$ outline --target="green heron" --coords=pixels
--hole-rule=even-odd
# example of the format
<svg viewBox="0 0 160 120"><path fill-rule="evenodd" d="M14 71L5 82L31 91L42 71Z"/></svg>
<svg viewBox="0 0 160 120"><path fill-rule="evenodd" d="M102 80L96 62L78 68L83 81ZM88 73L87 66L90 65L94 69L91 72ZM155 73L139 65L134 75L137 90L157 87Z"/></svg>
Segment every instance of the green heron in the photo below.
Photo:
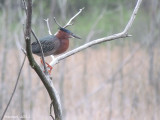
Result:
<svg viewBox="0 0 160 120"><path fill-rule="evenodd" d="M65 28L60 28L58 32L54 35L51 35L44 37L40 39L39 40L42 46L43 51L44 53L44 57L52 55L58 55L65 52L68 49L69 45L69 38L76 38L80 39L81 38L75 35L71 32ZM38 43L39 42L34 42L31 44L32 48L32 53L37 55L40 56L41 56L41 52L40 47ZM53 66L51 66L47 63L46 63L50 69L48 72L51 73L52 67ZM43 64L42 60L41 61Z"/></svg>

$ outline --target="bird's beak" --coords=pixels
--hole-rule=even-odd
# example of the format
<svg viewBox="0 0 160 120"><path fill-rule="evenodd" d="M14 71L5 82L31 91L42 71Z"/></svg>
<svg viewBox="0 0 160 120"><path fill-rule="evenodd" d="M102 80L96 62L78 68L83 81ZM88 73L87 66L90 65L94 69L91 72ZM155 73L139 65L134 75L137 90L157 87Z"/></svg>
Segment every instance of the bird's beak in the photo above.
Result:
<svg viewBox="0 0 160 120"><path fill-rule="evenodd" d="M71 37L79 39L81 39L81 38L77 36L72 33L71 36Z"/></svg>

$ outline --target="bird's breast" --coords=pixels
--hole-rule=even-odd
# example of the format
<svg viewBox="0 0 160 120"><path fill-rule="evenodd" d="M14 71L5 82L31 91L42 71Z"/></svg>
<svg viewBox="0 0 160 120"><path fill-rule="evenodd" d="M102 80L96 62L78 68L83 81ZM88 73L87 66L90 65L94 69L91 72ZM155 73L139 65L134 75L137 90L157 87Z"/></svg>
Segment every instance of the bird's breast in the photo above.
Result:
<svg viewBox="0 0 160 120"><path fill-rule="evenodd" d="M69 39L62 39L61 41L60 39L60 44L59 48L55 51L54 55L56 55L60 54L64 52L68 49L69 45Z"/></svg>

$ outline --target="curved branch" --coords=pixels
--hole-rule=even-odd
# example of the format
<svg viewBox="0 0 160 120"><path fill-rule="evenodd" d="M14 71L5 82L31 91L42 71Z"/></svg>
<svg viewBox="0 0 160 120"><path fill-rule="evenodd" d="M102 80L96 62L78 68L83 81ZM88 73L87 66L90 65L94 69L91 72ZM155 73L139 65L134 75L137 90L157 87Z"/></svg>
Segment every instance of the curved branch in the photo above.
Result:
<svg viewBox="0 0 160 120"><path fill-rule="evenodd" d="M48 75L48 73L45 61L44 56L44 55L43 51L42 46L39 40L32 29L31 30L31 31L33 35L38 43L40 47L40 49L42 56L41 57L43 62L45 74ZM22 0L23 6L23 8L27 16L27 14L28 8L26 4L25 0Z"/></svg>
<svg viewBox="0 0 160 120"><path fill-rule="evenodd" d="M57 22L57 21L55 17L53 18L56 24L61 28L63 27Z"/></svg>
<svg viewBox="0 0 160 120"><path fill-rule="evenodd" d="M66 53L61 55L62 56L59 56L51 61L50 65L53 66L58 63L60 63L58 62L68 57L81 51L87 48L100 43L107 41L115 40L115 39L128 37L131 36L123 33L119 33L117 34L116 34L106 37L94 40L79 47L74 49L75 50L72 50Z"/></svg>
<svg viewBox="0 0 160 120"><path fill-rule="evenodd" d="M127 34L129 33L127 33L129 29L132 25L133 23L139 8L142 1L143 0L138 0L138 1L132 14L130 19L128 23L123 31L124 32L121 32L116 34L110 35L112 36L105 37L98 39L94 40L79 47L64 54L63 54L60 56L56 58L51 61L50 65L53 66L59 62L60 61L68 57L81 51L85 49L94 45L99 44L103 42L115 40L121 38L129 37L132 36ZM73 20L72 19L66 24L67 25L71 23L69 22ZM78 15L78 14L79 13L75 14Z"/></svg>
<svg viewBox="0 0 160 120"><path fill-rule="evenodd" d="M134 21L138 11L141 3L142 1L143 0L138 0L134 10L129 21L124 30L123 33L127 33L127 32L130 28L132 25Z"/></svg>
<svg viewBox="0 0 160 120"><path fill-rule="evenodd" d="M36 72L40 78L44 85L51 99L52 102L53 100L53 105L54 109L55 117L56 120L62 120L62 112L59 96L55 88L54 88L52 80L51 80L49 75L45 75L44 73L34 59L32 54L31 47L31 26L32 10L32 0L28 0L27 9L27 13L26 28L25 27L26 31L25 33L26 49L27 55L29 62L31 66Z"/></svg>

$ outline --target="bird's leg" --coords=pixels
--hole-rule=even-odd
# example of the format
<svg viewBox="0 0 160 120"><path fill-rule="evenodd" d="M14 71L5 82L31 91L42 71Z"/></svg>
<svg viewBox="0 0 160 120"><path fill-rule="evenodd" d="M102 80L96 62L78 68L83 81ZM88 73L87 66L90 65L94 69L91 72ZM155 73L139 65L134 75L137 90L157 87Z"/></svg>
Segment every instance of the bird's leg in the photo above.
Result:
<svg viewBox="0 0 160 120"><path fill-rule="evenodd" d="M46 61L45 64L46 62L48 69L49 67L48 73L51 74L51 72L53 68L54 67L50 66ZM43 65L43 62L41 58L40 59L40 60Z"/></svg>
<svg viewBox="0 0 160 120"><path fill-rule="evenodd" d="M49 74L51 74L51 72L53 68L53 67L46 62L48 68L49 66L50 70L48 70Z"/></svg>

